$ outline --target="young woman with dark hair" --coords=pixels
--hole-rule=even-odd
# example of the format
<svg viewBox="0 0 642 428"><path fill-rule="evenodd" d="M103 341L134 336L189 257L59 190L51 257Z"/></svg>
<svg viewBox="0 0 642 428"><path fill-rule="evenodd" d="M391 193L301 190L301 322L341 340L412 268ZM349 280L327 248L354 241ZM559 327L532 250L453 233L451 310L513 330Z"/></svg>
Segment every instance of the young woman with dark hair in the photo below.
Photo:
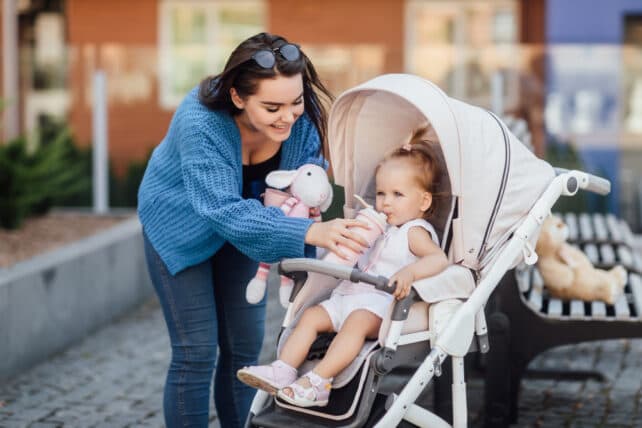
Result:
<svg viewBox="0 0 642 428"><path fill-rule="evenodd" d="M221 425L227 427L243 426L254 391L236 380L235 373L242 367L256 364L263 340L266 301L253 305L245 301L245 286L255 274L259 261L274 262L286 257L303 257L306 244L323 247L342 256L339 244L359 252L365 249L366 242L349 228L353 226L368 227L362 222L343 219L315 223L308 219L286 217L278 207L264 207L259 198L264 189L264 177L274 169L295 169L305 163L325 164L323 152L327 115L317 93L329 97L312 64L299 47L278 36L262 33L243 41L231 54L222 73L205 79L187 95L175 112L165 137L153 153L140 188L138 212L143 228L145 249L150 276L160 301L169 332L172 354L164 391L164 412L167 426L207 426L211 382L214 371L214 398Z"/></svg>

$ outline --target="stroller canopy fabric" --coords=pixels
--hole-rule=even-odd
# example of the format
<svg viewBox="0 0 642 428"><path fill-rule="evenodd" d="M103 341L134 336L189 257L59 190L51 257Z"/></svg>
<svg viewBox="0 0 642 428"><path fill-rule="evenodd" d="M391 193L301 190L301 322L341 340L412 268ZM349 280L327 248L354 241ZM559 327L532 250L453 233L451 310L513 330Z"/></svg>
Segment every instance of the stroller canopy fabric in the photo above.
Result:
<svg viewBox="0 0 642 428"><path fill-rule="evenodd" d="M530 152L495 115L484 109L450 98L433 83L413 75L391 74L375 78L343 93L336 100L330 112L328 133L331 157L336 183L346 188L346 215L351 216L355 207L353 192L373 200L374 169L386 154L408 142L415 131L426 128L425 137L439 150L447 171L442 187L457 198L457 216L452 221L452 243L449 250L450 261L477 270L482 269L492 258L496 249L505 242L555 175L553 168ZM448 215L438 216L440 222L451 222ZM443 231L450 224L434 224ZM443 210L451 211L451 207L438 207Z"/></svg>

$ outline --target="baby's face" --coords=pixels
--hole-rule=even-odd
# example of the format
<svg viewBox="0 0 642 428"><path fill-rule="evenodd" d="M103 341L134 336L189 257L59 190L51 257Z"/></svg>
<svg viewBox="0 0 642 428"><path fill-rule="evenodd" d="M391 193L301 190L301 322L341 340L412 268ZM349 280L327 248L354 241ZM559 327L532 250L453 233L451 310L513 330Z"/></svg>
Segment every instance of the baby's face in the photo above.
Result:
<svg viewBox="0 0 642 428"><path fill-rule="evenodd" d="M414 219L421 218L432 202L432 195L421 187L415 177L414 165L407 161L399 159L391 159L380 166L376 176L376 209L386 215L388 224L398 226Z"/></svg>

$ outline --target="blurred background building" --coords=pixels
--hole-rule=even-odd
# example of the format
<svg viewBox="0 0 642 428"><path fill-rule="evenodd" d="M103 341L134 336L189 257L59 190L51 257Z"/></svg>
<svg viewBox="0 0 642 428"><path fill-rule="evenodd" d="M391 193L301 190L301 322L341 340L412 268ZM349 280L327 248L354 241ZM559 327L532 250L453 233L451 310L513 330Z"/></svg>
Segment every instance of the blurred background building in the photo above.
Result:
<svg viewBox="0 0 642 428"><path fill-rule="evenodd" d="M281 34L304 47L323 79L335 94L377 75L392 72L410 72L433 80L453 97L524 118L529 123L536 152L556 163L583 168L609 177L615 186L609 198L584 199L582 208L622 214L635 229L640 229L642 182L642 2L636 0L336 0L314 1L284 0L2 0L2 86L0 94L4 108L2 128L6 140L20 133L37 145L49 123L62 121L70 127L78 145L90 145L92 130L92 75L99 69L107 75L110 155L115 175L123 176L132 162L144 162L151 149L162 139L174 109L186 92L207 75L218 73L231 50L243 39L262 30Z"/></svg>

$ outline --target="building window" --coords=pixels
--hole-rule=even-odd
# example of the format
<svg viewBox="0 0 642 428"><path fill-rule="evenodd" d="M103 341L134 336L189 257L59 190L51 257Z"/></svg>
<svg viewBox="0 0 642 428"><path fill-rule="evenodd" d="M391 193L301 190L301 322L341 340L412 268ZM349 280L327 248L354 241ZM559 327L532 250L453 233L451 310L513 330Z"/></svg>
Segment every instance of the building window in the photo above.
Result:
<svg viewBox="0 0 642 428"><path fill-rule="evenodd" d="M470 0L407 0L406 9L405 70L411 73L417 74L434 82L452 96L486 106L490 103L491 91L490 85L493 73L498 70L505 71L515 66L518 33L517 28L518 6L516 0L496 0L492 1ZM505 96L517 96L517 88L510 89L511 81L505 81ZM516 77L512 84L517 85Z"/></svg>
<svg viewBox="0 0 642 428"><path fill-rule="evenodd" d="M223 68L227 57L239 43L250 36L265 30L265 9L264 0L224 0L216 1L194 0L165 0L160 3L159 32L159 66L160 105L164 108L171 109L175 108L188 91L196 85L204 77L219 73Z"/></svg>
<svg viewBox="0 0 642 428"><path fill-rule="evenodd" d="M639 135L642 134L642 15L629 15L624 18L623 74L622 78L623 86L622 96L623 104L623 125L625 133L625 137L631 136L631 143L635 140L639 140ZM630 141L626 137L625 141Z"/></svg>
<svg viewBox="0 0 642 428"><path fill-rule="evenodd" d="M386 47L379 44L303 44L302 48L313 64L325 86L335 95L377 76L383 73L386 51Z"/></svg>

